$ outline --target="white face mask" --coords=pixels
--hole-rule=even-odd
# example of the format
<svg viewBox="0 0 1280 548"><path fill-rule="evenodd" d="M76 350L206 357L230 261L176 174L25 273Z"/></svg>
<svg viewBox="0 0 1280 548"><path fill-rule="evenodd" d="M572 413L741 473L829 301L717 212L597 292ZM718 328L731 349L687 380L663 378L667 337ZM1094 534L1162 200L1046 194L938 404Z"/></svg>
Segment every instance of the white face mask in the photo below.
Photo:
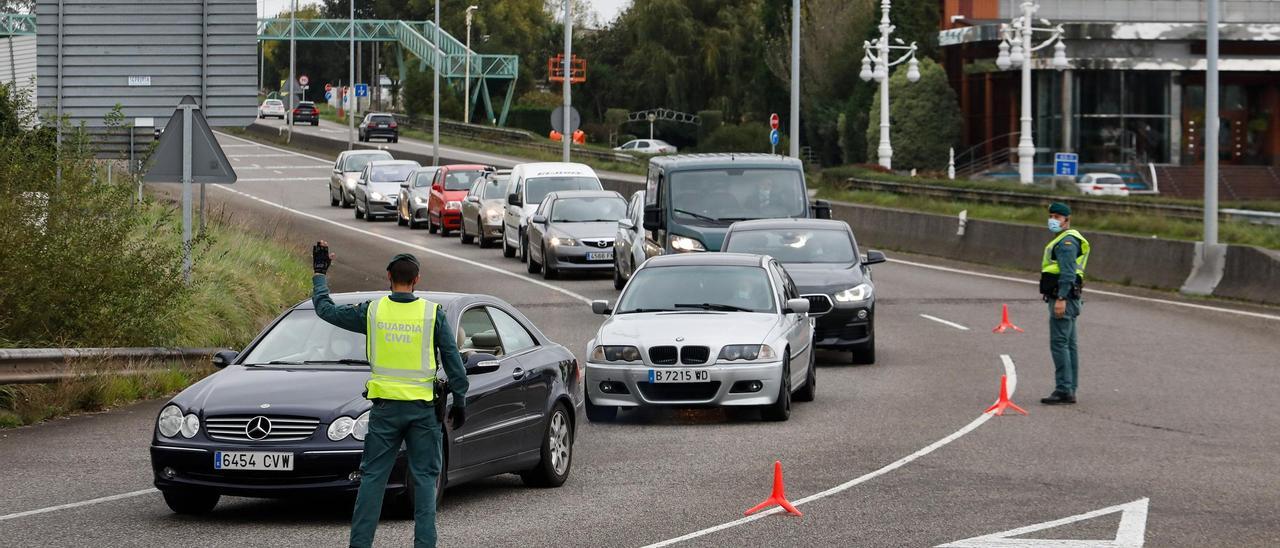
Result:
<svg viewBox="0 0 1280 548"><path fill-rule="evenodd" d="M1053 233L1060 233L1063 229L1061 221L1055 218L1049 218L1047 224L1049 230Z"/></svg>

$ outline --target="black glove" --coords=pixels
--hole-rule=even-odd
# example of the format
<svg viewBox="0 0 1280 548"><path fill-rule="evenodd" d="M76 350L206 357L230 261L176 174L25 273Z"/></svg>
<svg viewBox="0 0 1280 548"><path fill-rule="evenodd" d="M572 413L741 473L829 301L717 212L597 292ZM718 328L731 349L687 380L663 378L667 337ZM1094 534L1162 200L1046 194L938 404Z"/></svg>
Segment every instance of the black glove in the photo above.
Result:
<svg viewBox="0 0 1280 548"><path fill-rule="evenodd" d="M450 408L449 417L451 430L457 430L465 424L465 408L455 406Z"/></svg>
<svg viewBox="0 0 1280 548"><path fill-rule="evenodd" d="M326 243L322 241L316 244L313 248L313 269L316 274L326 274L332 263L330 251Z"/></svg>

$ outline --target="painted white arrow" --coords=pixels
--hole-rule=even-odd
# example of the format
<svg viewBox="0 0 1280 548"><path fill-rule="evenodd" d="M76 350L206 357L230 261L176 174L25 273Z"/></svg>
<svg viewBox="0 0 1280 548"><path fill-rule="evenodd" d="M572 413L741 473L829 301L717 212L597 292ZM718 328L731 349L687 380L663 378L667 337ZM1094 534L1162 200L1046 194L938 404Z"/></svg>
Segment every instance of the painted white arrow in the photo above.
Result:
<svg viewBox="0 0 1280 548"><path fill-rule="evenodd" d="M1101 548L1141 548L1144 544L1149 499L1145 498L1128 503L1109 507L1052 521L1030 525L1007 531L957 541L939 546L938 548L1080 548L1088 547ZM1106 540L1026 539L1014 537L1111 514L1118 512L1123 513L1114 539Z"/></svg>

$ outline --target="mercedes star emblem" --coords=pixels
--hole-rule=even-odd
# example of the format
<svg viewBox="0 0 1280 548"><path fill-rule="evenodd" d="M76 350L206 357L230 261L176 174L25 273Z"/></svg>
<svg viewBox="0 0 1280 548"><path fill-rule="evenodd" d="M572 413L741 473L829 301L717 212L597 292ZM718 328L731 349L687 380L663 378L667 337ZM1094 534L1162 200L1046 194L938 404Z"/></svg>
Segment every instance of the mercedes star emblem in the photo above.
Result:
<svg viewBox="0 0 1280 548"><path fill-rule="evenodd" d="M270 408L270 404L268 403L262 403L264 404L260 404L260 408L265 409Z"/></svg>
<svg viewBox="0 0 1280 548"><path fill-rule="evenodd" d="M270 420L263 416L256 416L249 421L245 427L246 436L251 440L258 441L267 437L271 430L271 424Z"/></svg>

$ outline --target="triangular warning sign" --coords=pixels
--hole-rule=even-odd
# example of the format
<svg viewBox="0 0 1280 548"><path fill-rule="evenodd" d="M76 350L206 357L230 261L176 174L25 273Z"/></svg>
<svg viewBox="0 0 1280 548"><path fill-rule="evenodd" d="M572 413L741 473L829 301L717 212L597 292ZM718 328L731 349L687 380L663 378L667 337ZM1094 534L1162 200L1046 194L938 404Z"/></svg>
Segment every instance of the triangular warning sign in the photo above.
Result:
<svg viewBox="0 0 1280 548"><path fill-rule="evenodd" d="M1144 498L1128 503L1109 507L1048 522L1030 525L1007 531L962 540L941 545L937 548L1010 548L1015 547L1028 548L1045 547L1068 548L1141 548L1144 544L1149 499ZM1114 539L1082 540L1015 538L1025 535L1118 512L1122 514Z"/></svg>
<svg viewBox="0 0 1280 548"><path fill-rule="evenodd" d="M191 160L192 182L198 184L212 183L230 184L235 182L238 177L214 136L199 107L192 109L191 150ZM153 163L143 178L146 183L182 182L183 160L183 132L184 126L183 105L196 105L192 96L185 96L165 127L153 156Z"/></svg>

